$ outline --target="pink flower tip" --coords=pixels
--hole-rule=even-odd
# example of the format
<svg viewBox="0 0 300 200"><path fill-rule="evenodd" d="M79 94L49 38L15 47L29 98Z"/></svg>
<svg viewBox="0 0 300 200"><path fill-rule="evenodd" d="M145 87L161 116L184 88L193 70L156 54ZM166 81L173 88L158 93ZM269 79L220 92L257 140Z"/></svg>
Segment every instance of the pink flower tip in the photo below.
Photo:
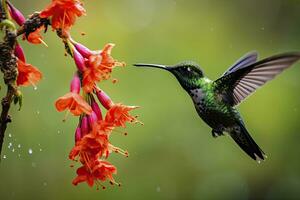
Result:
<svg viewBox="0 0 300 200"><path fill-rule="evenodd" d="M81 86L80 78L79 77L77 73L76 73L73 78L71 82L70 89L71 92L79 94Z"/></svg>
<svg viewBox="0 0 300 200"><path fill-rule="evenodd" d="M89 58L93 53L92 51L85 46L79 43L75 43L74 45L77 51L85 58Z"/></svg>
<svg viewBox="0 0 300 200"><path fill-rule="evenodd" d="M25 23L26 19L22 13L10 3L8 3L9 9L10 14L11 16L18 25L21 26Z"/></svg>
<svg viewBox="0 0 300 200"><path fill-rule="evenodd" d="M104 91L100 90L99 89L96 93L98 99L103 106L104 107L108 110L109 109L114 105L113 101L111 99Z"/></svg>
<svg viewBox="0 0 300 200"><path fill-rule="evenodd" d="M93 126L98 120L96 113L94 111L89 115L88 116L89 127L93 127Z"/></svg>
<svg viewBox="0 0 300 200"><path fill-rule="evenodd" d="M82 137L88 134L89 132L89 128L88 117L86 116L84 116L81 121L81 135Z"/></svg>
<svg viewBox="0 0 300 200"><path fill-rule="evenodd" d="M74 60L77 67L79 71L83 72L85 68L85 62L84 58L81 53L76 50L76 48L74 48L73 51Z"/></svg>
<svg viewBox="0 0 300 200"><path fill-rule="evenodd" d="M26 60L24 52L20 44L18 43L17 43L15 48L15 52L14 52L16 57L25 63L26 63Z"/></svg>
<svg viewBox="0 0 300 200"><path fill-rule="evenodd" d="M81 132L81 128L79 127L78 126L75 132L75 142L76 142L80 141L82 137Z"/></svg>
<svg viewBox="0 0 300 200"><path fill-rule="evenodd" d="M101 110L98 104L94 101L93 101L91 105L92 109L96 115L98 119L98 120L102 120L103 118Z"/></svg>

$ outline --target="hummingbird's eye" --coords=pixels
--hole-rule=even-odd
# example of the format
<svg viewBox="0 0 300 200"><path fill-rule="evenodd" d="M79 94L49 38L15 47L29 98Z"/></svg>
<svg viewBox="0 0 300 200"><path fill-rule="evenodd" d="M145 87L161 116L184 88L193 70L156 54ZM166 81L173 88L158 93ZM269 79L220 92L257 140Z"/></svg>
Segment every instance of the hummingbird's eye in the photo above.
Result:
<svg viewBox="0 0 300 200"><path fill-rule="evenodd" d="M190 72L191 72L191 68L189 67L187 67L187 71Z"/></svg>

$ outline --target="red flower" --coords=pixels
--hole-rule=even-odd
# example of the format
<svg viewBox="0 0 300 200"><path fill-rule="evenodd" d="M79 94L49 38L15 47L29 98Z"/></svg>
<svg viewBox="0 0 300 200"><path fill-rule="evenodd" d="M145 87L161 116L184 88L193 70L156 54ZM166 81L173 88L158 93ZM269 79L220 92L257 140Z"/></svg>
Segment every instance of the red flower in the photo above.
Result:
<svg viewBox="0 0 300 200"><path fill-rule="evenodd" d="M34 67L30 64L25 63L25 62L20 59L19 58L17 62L18 70L17 85L20 86L27 86L31 85L35 86L40 80L42 77L42 73L35 67Z"/></svg>
<svg viewBox="0 0 300 200"><path fill-rule="evenodd" d="M104 69L111 70L115 67L118 66L125 66L125 63L123 62L119 62L113 59L111 55L111 52L115 44L110 43L106 45L105 45L104 49L99 53L101 56L102 57L101 64L99 67ZM97 65L97 61L95 64Z"/></svg>
<svg viewBox="0 0 300 200"><path fill-rule="evenodd" d="M86 93L90 93L94 90L95 86L95 83L100 81L101 79L101 72L100 72L96 69L92 68L88 68L84 71L83 76L83 88Z"/></svg>
<svg viewBox="0 0 300 200"><path fill-rule="evenodd" d="M75 116L78 116L82 114L83 113L90 114L92 113L92 109L90 105L83 99L83 97L78 94L74 92L70 92L68 93L62 97L59 98L55 103L56 109L60 112L61 112L67 109Z"/></svg>
<svg viewBox="0 0 300 200"><path fill-rule="evenodd" d="M104 133L108 135L110 135L112 131L113 131L115 127L111 123L104 120L100 120L94 125L92 130L93 134L98 135L100 135Z"/></svg>
<svg viewBox="0 0 300 200"><path fill-rule="evenodd" d="M113 184L117 183L114 181L113 174L117 173L117 168L108 162L100 160L96 160L93 162L89 164L91 165L85 165L77 169L77 176L73 181L74 186L79 184L77 183L86 182L91 187L93 186L95 181L100 185L102 185L97 181L102 181L111 180L109 181Z"/></svg>
<svg viewBox="0 0 300 200"><path fill-rule="evenodd" d="M115 104L108 110L106 114L105 121L117 127L126 127L126 122L139 123L140 123L137 119L137 117L135 116L131 116L129 113L130 111L135 109L139 107L135 106L127 106L120 104Z"/></svg>
<svg viewBox="0 0 300 200"><path fill-rule="evenodd" d="M102 51L95 53L91 54L87 59L87 60L86 64L87 68L83 73L83 87L86 93L91 93L95 87L95 84L100 81L109 79L111 75L113 68L114 68L118 66L125 66L125 63L114 60L111 55L111 52L112 48L116 45L112 44L107 44Z"/></svg>
<svg viewBox="0 0 300 200"><path fill-rule="evenodd" d="M45 28L43 26L37 29L33 32L28 35L28 36L27 38L24 34L23 39L24 41L25 39L29 42L33 44L41 44L41 43L45 44L43 40L43 37L42 37L40 32Z"/></svg>
<svg viewBox="0 0 300 200"><path fill-rule="evenodd" d="M101 136L104 134L108 136L108 138L115 128L113 124L104 120L99 120L98 123L94 124L92 131L92 133L89 133L95 135L96 137ZM127 157L129 156L129 155L128 151L122 149L118 147L111 145L113 144L108 143L108 150L104 156L108 157L111 152L119 153ZM125 133L124 133L125 135L127 134ZM119 132L121 131L116 131Z"/></svg>
<svg viewBox="0 0 300 200"><path fill-rule="evenodd" d="M66 31L68 31L71 26L75 23L77 17L82 17L80 16L85 15L85 10L83 7L82 3L78 0L52 0L52 3L45 8L40 14L41 19L42 18L47 18L52 17L52 25L53 29L62 29Z"/></svg>
<svg viewBox="0 0 300 200"><path fill-rule="evenodd" d="M85 136L79 141L78 141L71 151L69 155L70 160L74 160L77 158L76 157L80 156L80 162L84 164L88 163L90 159L98 159L98 157L102 157L103 156L108 157L109 153L109 146L108 135L104 134L99 135L89 134Z"/></svg>

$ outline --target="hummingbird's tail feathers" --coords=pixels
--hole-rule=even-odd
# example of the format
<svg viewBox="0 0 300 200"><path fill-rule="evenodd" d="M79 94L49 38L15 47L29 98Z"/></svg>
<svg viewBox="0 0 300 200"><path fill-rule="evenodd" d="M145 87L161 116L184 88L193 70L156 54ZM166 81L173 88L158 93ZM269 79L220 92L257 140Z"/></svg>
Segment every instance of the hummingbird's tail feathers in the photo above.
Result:
<svg viewBox="0 0 300 200"><path fill-rule="evenodd" d="M231 136L238 145L253 159L259 162L261 160L265 160L266 157L264 152L261 149L255 142L248 132L243 124L239 124L239 130L233 130L230 134Z"/></svg>

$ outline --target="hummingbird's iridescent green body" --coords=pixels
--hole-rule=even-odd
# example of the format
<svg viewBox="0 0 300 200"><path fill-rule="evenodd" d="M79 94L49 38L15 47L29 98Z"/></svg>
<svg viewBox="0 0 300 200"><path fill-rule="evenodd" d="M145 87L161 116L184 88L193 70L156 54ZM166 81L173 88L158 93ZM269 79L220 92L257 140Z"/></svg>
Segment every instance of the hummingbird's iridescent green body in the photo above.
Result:
<svg viewBox="0 0 300 200"><path fill-rule="evenodd" d="M136 64L135 66L160 68L169 71L175 76L182 87L191 97L198 114L212 129L212 135L215 137L223 135L224 132L228 133L234 140L249 156L255 160L260 159L264 160L265 156L264 153L251 137L246 128L241 116L236 108L236 106L267 82L271 80L277 75L300 59L300 53L291 53L281 54L257 61L257 53L253 52L246 55L238 61L231 67L218 79L213 81L204 76L203 72L197 64L193 62L183 62L173 66L168 66L149 64Z"/></svg>
<svg viewBox="0 0 300 200"><path fill-rule="evenodd" d="M188 92L192 99L195 107L200 117L212 128L214 133L220 133L226 131L226 128L234 126L237 121L241 120L238 111L233 107L223 103L221 96L215 91L215 83L208 78L204 77L196 80L198 87L197 89L193 89Z"/></svg>
<svg viewBox="0 0 300 200"><path fill-rule="evenodd" d="M228 104L224 103L222 96L222 93L218 93L218 87L215 82L211 80L206 77L203 77L198 79L192 80L197 88L188 89L186 90L192 99L196 110L198 114L202 119L205 122L212 128L212 133L213 137L221 136L225 132L232 132L240 128L240 124L243 124L243 121L237 109Z"/></svg>

